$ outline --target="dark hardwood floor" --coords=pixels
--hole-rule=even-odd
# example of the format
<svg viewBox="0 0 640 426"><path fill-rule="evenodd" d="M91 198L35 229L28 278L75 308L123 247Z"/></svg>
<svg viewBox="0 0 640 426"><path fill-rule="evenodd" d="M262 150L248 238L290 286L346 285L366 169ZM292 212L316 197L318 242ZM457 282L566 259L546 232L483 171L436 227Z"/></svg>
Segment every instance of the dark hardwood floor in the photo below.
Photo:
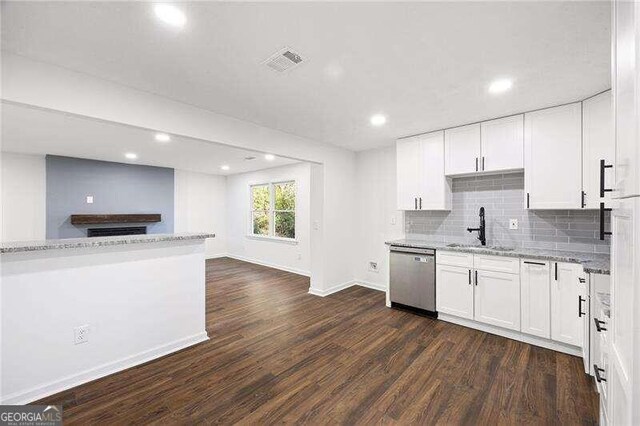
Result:
<svg viewBox="0 0 640 426"><path fill-rule="evenodd" d="M359 287L353 287L325 298L308 295L309 278L230 259L216 259L207 262L207 327L211 340L151 362L69 390L40 402L64 404L64 419L67 424L219 423L269 424L274 423L349 424L410 424L597 424L598 402L591 381L582 369L581 359L481 332L384 307L384 293Z"/></svg>

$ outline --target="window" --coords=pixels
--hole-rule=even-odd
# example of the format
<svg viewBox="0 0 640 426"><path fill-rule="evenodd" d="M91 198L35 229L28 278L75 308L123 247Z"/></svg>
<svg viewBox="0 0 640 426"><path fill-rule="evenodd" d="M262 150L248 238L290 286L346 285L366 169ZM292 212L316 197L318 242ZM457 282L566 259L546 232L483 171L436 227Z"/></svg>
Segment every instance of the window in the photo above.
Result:
<svg viewBox="0 0 640 426"><path fill-rule="evenodd" d="M296 190L294 181L254 185L251 186L251 234L261 236L268 236L289 239L295 239L295 212Z"/></svg>

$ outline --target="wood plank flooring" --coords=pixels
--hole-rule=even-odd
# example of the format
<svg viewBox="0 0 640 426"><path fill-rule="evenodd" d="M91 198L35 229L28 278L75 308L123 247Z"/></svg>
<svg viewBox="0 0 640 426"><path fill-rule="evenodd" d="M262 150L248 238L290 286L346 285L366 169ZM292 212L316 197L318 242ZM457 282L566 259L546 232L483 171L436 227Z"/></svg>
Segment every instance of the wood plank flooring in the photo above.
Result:
<svg viewBox="0 0 640 426"><path fill-rule="evenodd" d="M581 359L482 332L384 307L384 293L355 286L325 298L308 295L309 278L226 258L207 261L207 328L211 340L168 356L49 397L39 403L63 403L65 424L221 423L262 424L283 423L348 424L597 424L599 404L590 379L582 370Z"/></svg>

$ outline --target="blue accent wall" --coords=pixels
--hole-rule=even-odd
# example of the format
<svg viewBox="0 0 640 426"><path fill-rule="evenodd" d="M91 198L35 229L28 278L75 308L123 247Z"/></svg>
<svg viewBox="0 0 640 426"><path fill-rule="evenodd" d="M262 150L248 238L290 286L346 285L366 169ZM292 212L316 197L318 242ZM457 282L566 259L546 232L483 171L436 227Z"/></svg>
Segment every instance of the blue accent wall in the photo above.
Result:
<svg viewBox="0 0 640 426"><path fill-rule="evenodd" d="M88 227L122 226L135 226L134 224L118 225L107 225L75 226L70 223L70 214L118 214L159 213L162 217L162 222L146 224L148 233L172 233L174 228L174 169L166 168L90 160L48 155L46 159L46 233L48 239L86 237ZM87 204L86 196L94 196L94 204Z"/></svg>

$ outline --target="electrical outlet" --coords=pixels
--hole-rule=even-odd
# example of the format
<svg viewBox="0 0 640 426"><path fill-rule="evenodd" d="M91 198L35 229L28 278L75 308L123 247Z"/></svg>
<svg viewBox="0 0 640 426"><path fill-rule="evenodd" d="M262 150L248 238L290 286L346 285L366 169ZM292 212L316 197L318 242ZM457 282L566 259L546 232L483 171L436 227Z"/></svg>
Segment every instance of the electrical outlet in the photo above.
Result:
<svg viewBox="0 0 640 426"><path fill-rule="evenodd" d="M94 197L92 196L86 196L86 203L89 204L93 204L94 200Z"/></svg>
<svg viewBox="0 0 640 426"><path fill-rule="evenodd" d="M299 252L297 255L297 260L301 260L302 258L302 256Z"/></svg>
<svg viewBox="0 0 640 426"><path fill-rule="evenodd" d="M393 216L391 218L391 225L395 225L396 223L396 218L397 217Z"/></svg>
<svg viewBox="0 0 640 426"><path fill-rule="evenodd" d="M373 272L378 272L378 263L373 261L370 261L369 264L369 270Z"/></svg>
<svg viewBox="0 0 640 426"><path fill-rule="evenodd" d="M74 328L74 334L75 338L74 343L76 344L80 344L88 342L89 338L89 325L83 325Z"/></svg>
<svg viewBox="0 0 640 426"><path fill-rule="evenodd" d="M509 229L512 230L517 230L518 228L518 219L510 219L509 225Z"/></svg>

